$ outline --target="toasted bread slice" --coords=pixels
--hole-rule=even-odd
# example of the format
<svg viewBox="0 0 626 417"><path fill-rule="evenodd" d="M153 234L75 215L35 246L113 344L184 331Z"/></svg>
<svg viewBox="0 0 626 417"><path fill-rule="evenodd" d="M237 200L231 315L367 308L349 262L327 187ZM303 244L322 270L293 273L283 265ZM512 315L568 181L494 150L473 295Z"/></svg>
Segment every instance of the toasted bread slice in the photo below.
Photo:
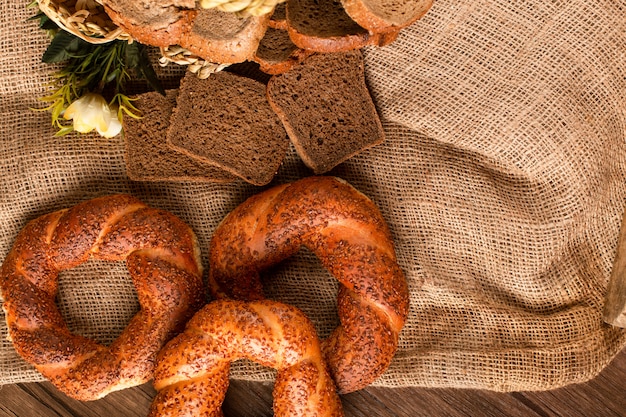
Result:
<svg viewBox="0 0 626 417"><path fill-rule="evenodd" d="M395 32L410 25L422 17L432 6L434 0L341 0L343 6L347 14L358 24L371 32L377 33L388 32Z"/></svg>
<svg viewBox="0 0 626 417"><path fill-rule="evenodd" d="M214 9L199 9L192 23L190 30L184 33L180 40L179 45L209 62L222 63L239 63L252 59L268 26L270 14L259 16L251 16L243 17L235 13L225 12Z"/></svg>
<svg viewBox="0 0 626 417"><path fill-rule="evenodd" d="M191 23L197 14L194 0L138 0L134 1L122 0L103 0L104 9L114 23L133 37L138 42L148 45L163 47L178 44L184 33L189 31Z"/></svg>
<svg viewBox="0 0 626 417"><path fill-rule="evenodd" d="M293 43L303 49L316 52L339 52L357 49L372 45L383 46L395 40L397 33L373 33L358 25L345 11L340 0L288 0L286 6L286 18L288 33Z"/></svg>
<svg viewBox="0 0 626 417"><path fill-rule="evenodd" d="M272 75L282 73L288 71L303 60L313 52L300 48L293 43L290 38L287 30L277 29L269 27L266 32L264 37L261 41L253 58L253 60L259 64L261 71Z"/></svg>

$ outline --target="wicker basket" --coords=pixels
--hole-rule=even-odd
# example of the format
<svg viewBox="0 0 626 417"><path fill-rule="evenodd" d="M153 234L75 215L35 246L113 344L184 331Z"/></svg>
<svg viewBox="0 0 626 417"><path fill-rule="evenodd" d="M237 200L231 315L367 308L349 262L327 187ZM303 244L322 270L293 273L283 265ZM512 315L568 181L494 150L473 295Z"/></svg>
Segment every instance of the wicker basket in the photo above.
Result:
<svg viewBox="0 0 626 417"><path fill-rule="evenodd" d="M203 79L208 77L212 74L220 71L229 66L230 64L213 63L196 56L186 49L176 45L160 48L161 56L158 63L162 66L166 66L170 63L174 63L180 65L187 65L188 70L196 74L199 78Z"/></svg>
<svg viewBox="0 0 626 417"><path fill-rule="evenodd" d="M95 44L106 43L115 40L132 40L131 36L126 33L112 22L101 3L96 0L38 0L39 9L44 13L61 28L88 42Z"/></svg>

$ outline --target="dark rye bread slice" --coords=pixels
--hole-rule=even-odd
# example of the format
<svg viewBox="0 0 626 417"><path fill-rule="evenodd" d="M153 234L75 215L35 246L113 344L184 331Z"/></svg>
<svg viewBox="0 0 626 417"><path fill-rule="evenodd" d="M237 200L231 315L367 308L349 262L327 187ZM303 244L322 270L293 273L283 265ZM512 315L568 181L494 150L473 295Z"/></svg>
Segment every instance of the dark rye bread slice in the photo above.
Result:
<svg viewBox="0 0 626 417"><path fill-rule="evenodd" d="M221 183L233 181L236 177L220 168L200 162L188 156L169 147L166 142L166 133L173 108L176 102L178 90L167 90L165 96L155 92L149 92L137 95L134 103L141 112L143 117L137 119L126 116L123 120L123 128L125 143L125 156L127 176L131 179L137 181L188 181Z"/></svg>
<svg viewBox="0 0 626 417"><path fill-rule="evenodd" d="M292 42L287 31L282 29L275 29L269 26L264 37L261 41L254 56L253 60L259 64L261 71L270 74L279 74L287 71L313 53L300 48Z"/></svg>
<svg viewBox="0 0 626 417"><path fill-rule="evenodd" d="M276 5L271 15L270 19L268 23L269 27L276 29L280 29L287 30L286 13L286 2L283 2Z"/></svg>
<svg viewBox="0 0 626 417"><path fill-rule="evenodd" d="M372 32L394 32L410 25L422 17L432 6L434 0L341 0L346 13L356 22L361 26Z"/></svg>
<svg viewBox="0 0 626 417"><path fill-rule="evenodd" d="M255 80L265 85L266 85L272 75L267 73L260 70L259 64L253 61L246 61L242 63L232 64L225 68L224 71Z"/></svg>
<svg viewBox="0 0 626 417"><path fill-rule="evenodd" d="M342 162L368 148L381 143L384 139L384 132L376 109L365 82L363 56L359 50L339 53L316 54L309 57L301 64L283 74L273 76L268 83L267 91L270 104L281 120L297 152L305 164L317 174L325 173Z"/></svg>
<svg viewBox="0 0 626 417"><path fill-rule="evenodd" d="M287 0L286 9L286 15L287 29L292 42L302 49L318 52L339 52L357 49L367 46L384 46L394 41L397 37L397 33L372 33L357 24L345 11L340 0Z"/></svg>
<svg viewBox="0 0 626 417"><path fill-rule="evenodd" d="M254 185L265 185L271 181L282 163L289 146L289 140L280 121L269 105L265 92L266 86L260 82L228 72L222 71L203 80L188 72L182 80L176 106L170 119L170 127L167 133L167 141L173 148L205 162L218 166Z"/></svg>

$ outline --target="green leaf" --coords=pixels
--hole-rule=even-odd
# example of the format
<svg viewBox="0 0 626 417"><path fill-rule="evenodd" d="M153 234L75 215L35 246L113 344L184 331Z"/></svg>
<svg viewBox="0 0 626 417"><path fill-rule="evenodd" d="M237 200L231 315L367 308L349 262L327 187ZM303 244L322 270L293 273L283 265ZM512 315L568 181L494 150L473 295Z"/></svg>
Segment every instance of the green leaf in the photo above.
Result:
<svg viewBox="0 0 626 417"><path fill-rule="evenodd" d="M116 68L115 70L107 74L105 80L104 79L105 84L107 84L117 79L121 75L122 71L120 68Z"/></svg>
<svg viewBox="0 0 626 417"><path fill-rule="evenodd" d="M39 25L40 29L47 30L55 30L59 29L58 25L52 20L46 16L41 18L40 23Z"/></svg>
<svg viewBox="0 0 626 417"><path fill-rule="evenodd" d="M116 41L99 45L89 43L63 30L57 30L41 60L47 63L59 63L64 61L63 66L53 73L51 85L55 88L54 92L41 100L51 104L43 110L51 112L53 125L58 129L57 135L62 135L72 131L72 124L62 119L63 112L69 104L86 92L97 92L109 97L113 95L112 103L117 101L120 120L124 116L139 118L141 114L124 93L125 84L130 77L129 70L133 69L137 77L146 79L153 89L164 95L165 91L152 66L145 45L135 42ZM40 17L40 23L44 24L45 17Z"/></svg>
<svg viewBox="0 0 626 417"><path fill-rule="evenodd" d="M39 11L38 13L32 16L27 19L28 21L32 21L39 20L39 28L45 30L55 30L59 29L58 25L45 14L43 12Z"/></svg>
<svg viewBox="0 0 626 417"><path fill-rule="evenodd" d="M126 45L125 52L125 56L126 64L128 68L135 68L138 66L141 59L141 48L139 42L133 42Z"/></svg>
<svg viewBox="0 0 626 417"><path fill-rule="evenodd" d="M152 88L164 96L166 95L165 91L154 69L150 63L145 46L138 44L137 49L138 47L139 59L137 65L137 69L140 75L144 77Z"/></svg>
<svg viewBox="0 0 626 417"><path fill-rule="evenodd" d="M74 129L72 125L68 125L70 126L65 126L59 127L59 129L55 134L54 136L63 136L68 134L74 131Z"/></svg>
<svg viewBox="0 0 626 417"><path fill-rule="evenodd" d="M66 31L62 30L57 33L44 53L42 59L43 63L55 63L64 61L77 55L84 52L91 50L91 44L73 35Z"/></svg>

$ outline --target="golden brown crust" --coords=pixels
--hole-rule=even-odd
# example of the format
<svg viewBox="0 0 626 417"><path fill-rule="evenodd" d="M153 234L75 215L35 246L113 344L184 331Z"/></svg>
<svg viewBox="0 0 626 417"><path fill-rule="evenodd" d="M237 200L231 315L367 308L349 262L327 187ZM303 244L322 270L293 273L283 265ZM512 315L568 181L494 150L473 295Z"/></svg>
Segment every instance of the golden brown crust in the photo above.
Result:
<svg viewBox="0 0 626 417"><path fill-rule="evenodd" d="M159 352L154 381L157 394L151 406L149 417L180 416L221 416L221 405L226 394L230 362L240 359L248 359L277 370L274 392L274 415L278 417L339 417L343 415L340 401L321 354L319 342L313 325L301 311L294 307L268 300L249 302L230 300L217 300L206 305L190 320L184 332L173 339Z"/></svg>
<svg viewBox="0 0 626 417"><path fill-rule="evenodd" d="M340 392L345 393L357 390L369 384L386 370L397 348L398 336L408 316L409 298L406 280L397 262L390 232L379 210L371 200L344 181L331 177L312 177L273 188L249 198L229 214L218 227L211 242L209 257L209 286L214 297L248 300L264 298L260 276L260 271L292 255L304 246L314 252L326 268L339 280L338 311L341 324L323 345L323 350Z"/></svg>
<svg viewBox="0 0 626 417"><path fill-rule="evenodd" d="M391 10L387 10L387 13L394 16L385 18L381 10L376 11L363 0L341 0L344 9L351 18L362 27L373 33L396 32L414 23L426 14L433 4L433 0L417 0L409 12L411 13L401 14ZM378 4L378 8L385 9L385 6ZM386 2L390 5L389 8L393 7L393 2Z"/></svg>
<svg viewBox="0 0 626 417"><path fill-rule="evenodd" d="M400 33L400 30L392 30L382 33L378 33L378 36L374 38L370 44L372 46L377 46L381 47L386 46L394 42L398 37Z"/></svg>
<svg viewBox="0 0 626 417"><path fill-rule="evenodd" d="M285 20L289 36L294 44L305 50L322 53L345 52L362 48L368 46L383 46L394 40L385 34L387 32L398 32L389 26L383 33L369 30L359 25L348 15L340 2L332 0L289 0L286 4L286 16Z"/></svg>
<svg viewBox="0 0 626 417"><path fill-rule="evenodd" d="M267 74L274 75L285 73L301 63L309 56L315 53L299 48L291 42L287 30L268 27L264 37L261 41L254 55L252 60L259 64L259 69Z"/></svg>
<svg viewBox="0 0 626 417"><path fill-rule="evenodd" d="M177 19L166 26L162 28L155 28L135 20L128 14L121 10L115 10L106 1L104 4L105 11L114 23L121 28L135 40L143 44L159 47L165 47L179 44L181 39L189 32L192 24L197 14L197 10L187 9L181 9L178 13Z"/></svg>
<svg viewBox="0 0 626 417"><path fill-rule="evenodd" d="M268 26L270 15L239 17L232 13L211 9L200 9L188 29L182 35L178 43L182 47L209 62L222 63L239 63L252 59L257 48Z"/></svg>
<svg viewBox="0 0 626 417"><path fill-rule="evenodd" d="M301 49L299 49L293 53L285 60L278 62L270 62L257 55L253 59L253 61L259 64L259 69L266 74L273 75L283 74L298 65L308 57L312 53Z"/></svg>
<svg viewBox="0 0 626 417"><path fill-rule="evenodd" d="M277 4L272 13L268 23L268 27L275 29L286 30L288 25L286 19L286 2L282 2Z"/></svg>
<svg viewBox="0 0 626 417"><path fill-rule="evenodd" d="M133 197L124 194L93 199L70 208L42 216L28 223L20 233L2 266L0 282L9 334L18 353L68 396L81 400L95 400L113 391L143 383L151 378L157 352L172 335L181 330L184 323L204 302L199 251L193 231L173 214L148 207ZM137 293L141 308L118 338L108 348L92 340L71 333L58 310L55 301L59 272L73 267L93 257L108 260L125 261Z"/></svg>
<svg viewBox="0 0 626 417"><path fill-rule="evenodd" d="M400 30L393 30L383 33L374 33L366 32L328 37L312 35L301 33L291 26L287 28L291 41L300 48L309 52L328 53L344 52L363 48L367 46L385 46L396 40Z"/></svg>

